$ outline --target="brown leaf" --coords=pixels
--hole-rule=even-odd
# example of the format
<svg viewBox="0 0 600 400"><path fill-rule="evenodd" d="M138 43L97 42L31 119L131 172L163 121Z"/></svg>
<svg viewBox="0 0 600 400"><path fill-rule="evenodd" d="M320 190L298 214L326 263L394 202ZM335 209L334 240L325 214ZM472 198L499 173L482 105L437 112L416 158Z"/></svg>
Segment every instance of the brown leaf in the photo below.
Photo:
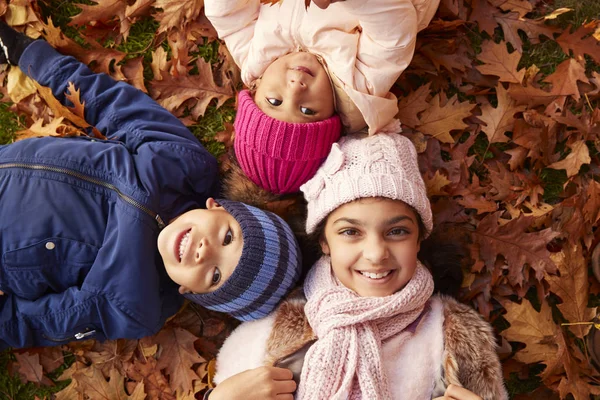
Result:
<svg viewBox="0 0 600 400"><path fill-rule="evenodd" d="M552 89L551 93L556 96L565 96L570 95L578 100L580 97L577 81L580 81L588 84L589 82L585 74L585 69L583 65L574 59L568 59L559 64L554 73L545 78L544 81L552 84Z"/></svg>
<svg viewBox="0 0 600 400"><path fill-rule="evenodd" d="M491 36L493 35L495 29L498 24L494 17L498 12L497 8L492 6L488 0L478 0L472 2L472 11L469 17L469 21L476 21L481 31L486 32Z"/></svg>
<svg viewBox="0 0 600 400"><path fill-rule="evenodd" d="M572 177L578 173L582 165L589 164L591 160L588 147L582 139L567 146L572 150L563 160L548 165L549 168L560 170L561 169L565 169L568 177Z"/></svg>
<svg viewBox="0 0 600 400"><path fill-rule="evenodd" d="M569 55L571 51L576 60L584 60L584 54L589 55L596 63L600 63L600 41L591 35L598 25L598 21L592 21L587 24L581 26L571 34L569 28L565 29L562 33L556 40L566 54Z"/></svg>
<svg viewBox="0 0 600 400"><path fill-rule="evenodd" d="M495 213L487 216L481 221L473 235L474 242L479 244L481 256L489 270L493 270L495 259L502 254L508 265L508 279L511 284L521 286L525 283L524 268L526 263L535 270L537 279L541 280L547 273L553 274L556 270L556 266L550 258L550 254L545 246L553 239L561 234L548 229L537 232L526 232L534 218L522 216L503 225L499 224L500 213Z"/></svg>
<svg viewBox="0 0 600 400"><path fill-rule="evenodd" d="M131 26L131 21L125 14L127 2L120 0L94 0L96 4L90 5L82 4L78 4L78 8L81 8L82 12L72 17L72 18L69 24L77 26L93 25L97 22L108 24L118 18L119 22L120 33L125 40L129 33Z"/></svg>
<svg viewBox="0 0 600 400"><path fill-rule="evenodd" d="M191 391L193 387L193 382L199 378L192 368L194 364L206 361L199 356L194 347L194 343L197 338L186 330L179 328L165 328L158 333L156 340L162 348L158 362L157 368L164 369L169 376L172 389L183 393L187 393Z"/></svg>
<svg viewBox="0 0 600 400"><path fill-rule="evenodd" d="M569 242L560 253L555 253L551 257L557 266L560 276L554 275L550 275L546 276L546 280L549 284L549 289L561 298L562 303L557 306L568 322L576 323L583 322L590 322L595 317L597 308L588 308L588 269L586 261L582 253L581 246ZM592 325L571 325L566 327L578 338L583 339L591 329Z"/></svg>
<svg viewBox="0 0 600 400"><path fill-rule="evenodd" d="M451 183L445 176L441 174L439 170L436 170L435 175L430 178L426 175L423 176L427 190L428 197L435 196L444 196L448 194L441 189Z"/></svg>
<svg viewBox="0 0 600 400"><path fill-rule="evenodd" d="M401 98L398 104L399 111L396 116L401 122L403 124L413 128L420 124L419 119L417 115L428 108L429 104L426 100L429 95L431 82L421 86L416 90L411 92L406 96Z"/></svg>
<svg viewBox="0 0 600 400"><path fill-rule="evenodd" d="M175 400L174 392L170 387L169 382L157 366L157 362L153 357L149 357L143 362L139 360L135 360L134 363L127 367L127 377L136 381L142 382L149 399L154 400Z"/></svg>
<svg viewBox="0 0 600 400"><path fill-rule="evenodd" d="M513 130L514 118L514 114L525 110L525 106L516 106L514 100L508 96L508 93L500 83L496 88L498 104L494 109L491 104L486 104L481 107L483 115L476 117L484 122L486 126L481 128L488 138L490 144L499 142L504 143L510 140L504 133Z"/></svg>
<svg viewBox="0 0 600 400"><path fill-rule="evenodd" d="M156 0L154 7L161 8L163 12L155 15L156 20L159 21L160 25L157 33L165 32L174 28L179 28L184 27L187 23L196 19L199 15L204 5L204 1L192 0Z"/></svg>
<svg viewBox="0 0 600 400"><path fill-rule="evenodd" d="M91 367L86 370L80 371L73 375L73 379L77 380L82 392L91 400L144 400L145 394L143 384L139 384L136 388L135 392L130 396L125 391L123 376L115 369L110 369L110 375L108 383L100 370L94 367Z"/></svg>
<svg viewBox="0 0 600 400"><path fill-rule="evenodd" d="M152 84L151 89L154 98L164 107L177 115L181 114L183 110L181 108L184 103L189 107L193 118L197 119L205 113L206 108L212 99L217 99L217 107L220 107L224 102L232 97L234 93L230 88L217 86L214 82L210 65L199 58L197 64L199 70L199 74L195 75L175 77L162 71L162 80L156 81Z"/></svg>
<svg viewBox="0 0 600 400"><path fill-rule="evenodd" d="M27 352L23 353L17 352L13 352L19 366L18 371L21 377L25 379L25 381L32 382L39 385L52 386L54 385L52 381L44 375L42 366L40 363L40 357L38 353L31 353Z"/></svg>
<svg viewBox="0 0 600 400"><path fill-rule="evenodd" d="M515 341L523 343L527 346L519 351L513 356L517 360L528 364L533 363L541 362L547 365L554 362L557 358L559 347L556 343L556 337L558 333L558 329L552 318L552 314L550 306L544 301L541 302L541 309L538 313L528 301L524 300L521 304L506 301L502 303L507 312L504 316L511 326L500 334L509 341Z"/></svg>
<svg viewBox="0 0 600 400"><path fill-rule="evenodd" d="M108 341L95 343L92 351L85 352L85 357L91 361L97 369L99 369L103 372L104 376L108 377L112 369L116 369L119 373L124 374L127 364L131 362L132 356L138 345L138 340L133 340L119 339Z"/></svg>
<svg viewBox="0 0 600 400"><path fill-rule="evenodd" d="M480 61L484 62L484 65L479 65L475 67L483 74L498 76L500 81L507 82L522 83L525 73L524 69L517 71L517 67L519 63L521 56L520 52L514 51L509 54L505 42L496 43L490 40L485 42L482 46L482 51L477 57Z"/></svg>
<svg viewBox="0 0 600 400"><path fill-rule="evenodd" d="M454 140L450 134L451 130L460 130L465 129L468 125L464 123L463 119L469 117L475 105L471 104L467 101L463 102L459 102L456 95L449 99L444 106L440 106L440 96L436 94L430 102L430 107L423 112L420 118L420 123L417 129L422 132L436 138L440 141L446 143L454 143Z"/></svg>
<svg viewBox="0 0 600 400"><path fill-rule="evenodd" d="M590 179L586 189L586 199L585 204L582 211L586 221L593 225L595 225L600 219L600 183L594 179Z"/></svg>
<svg viewBox="0 0 600 400"><path fill-rule="evenodd" d="M504 14L496 14L495 17L496 21L502 26L505 40L510 43L519 53L522 53L522 42L517 31L523 31L527 36L531 43L535 44L539 43L539 36L545 36L549 38L553 38L553 33L558 31L557 28L545 25L543 20L533 20L520 17L518 13L514 12Z"/></svg>
<svg viewBox="0 0 600 400"><path fill-rule="evenodd" d="M525 15L533 10L533 6L528 1L522 0L494 0L493 3L497 5L504 11L513 11L518 13L519 17L524 17Z"/></svg>

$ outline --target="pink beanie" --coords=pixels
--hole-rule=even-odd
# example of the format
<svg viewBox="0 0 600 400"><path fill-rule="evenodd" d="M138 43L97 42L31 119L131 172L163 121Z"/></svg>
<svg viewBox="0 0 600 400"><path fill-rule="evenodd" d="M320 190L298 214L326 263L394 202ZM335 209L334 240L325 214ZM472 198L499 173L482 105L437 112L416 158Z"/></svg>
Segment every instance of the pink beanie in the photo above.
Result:
<svg viewBox="0 0 600 400"><path fill-rule="evenodd" d="M306 227L307 233L313 233L318 224L339 206L360 198L381 197L400 200L413 207L419 214L426 229L426 236L430 233L433 225L431 206L426 192L426 188L418 167L416 149L410 140L398 133L381 133L371 136L360 134L354 134L343 137L339 142L334 144L326 161L318 170L314 177L300 187L308 203Z"/></svg>
<svg viewBox="0 0 600 400"><path fill-rule="evenodd" d="M234 126L235 131L234 148L238 163L248 178L261 187L275 194L281 194L297 192L302 184L312 177L327 156L332 144L337 141L341 133L341 123L339 117L335 115L325 120L311 123L290 123L271 118L261 111L255 103L249 91L245 90L238 94L238 108Z"/></svg>

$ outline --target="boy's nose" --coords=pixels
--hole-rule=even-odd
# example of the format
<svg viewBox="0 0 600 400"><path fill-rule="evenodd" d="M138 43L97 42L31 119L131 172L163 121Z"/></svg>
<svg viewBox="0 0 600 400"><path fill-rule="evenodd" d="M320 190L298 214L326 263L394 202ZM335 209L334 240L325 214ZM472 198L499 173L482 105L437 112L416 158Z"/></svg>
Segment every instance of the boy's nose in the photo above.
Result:
<svg viewBox="0 0 600 400"><path fill-rule="evenodd" d="M207 239L203 238L198 245L196 250L195 259L196 263L201 263L206 262L211 253L210 244L209 244Z"/></svg>

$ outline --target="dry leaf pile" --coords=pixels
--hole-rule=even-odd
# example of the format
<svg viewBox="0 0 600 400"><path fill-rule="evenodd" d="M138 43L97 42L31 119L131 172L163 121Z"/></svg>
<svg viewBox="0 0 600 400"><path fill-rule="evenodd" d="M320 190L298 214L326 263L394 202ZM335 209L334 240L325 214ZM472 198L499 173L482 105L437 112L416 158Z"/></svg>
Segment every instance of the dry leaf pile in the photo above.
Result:
<svg viewBox="0 0 600 400"><path fill-rule="evenodd" d="M554 8L537 0L443 0L432 25L419 35L415 57L393 90L397 93L404 132L416 144L438 225L457 225L469 244L471 263L464 280L463 300L470 302L499 329L505 344L503 355L505 375L529 376L531 365L544 365L539 377L545 389L537 391L547 398L550 389L556 397L582 400L600 394L600 374L592 367L584 340L592 328L600 286L587 272L592 248L599 242L600 196L599 168L600 132L600 73L600 20L560 30L552 21L574 10ZM43 30L45 39L58 49L143 90L189 125L201 122L209 102L218 106L233 97L240 84L236 69L224 46L219 47L219 60L212 65L197 56L198 44L216 40L216 33L204 16L202 0L97 0L93 5L83 5L70 24L79 28L84 44L67 38L51 21L43 22L37 1L17 0L0 6L11 25L27 28L32 36ZM61 378L72 378L71 384L57 395L56 399L190 399L208 386L208 362L234 323L190 306L174 317L158 335L138 341L84 342L62 347L77 359ZM20 137L80 134L86 126L76 87L69 90L74 108L61 107L44 88L37 87L13 71L2 74L7 84L0 89L14 100L15 109L27 116L27 125ZM41 385L52 384L45 375L64 363L61 348L18 350L10 371ZM151 15L158 23L151 62L100 45L108 40L116 44L126 42L133 23ZM520 68L527 46L543 41L556 41L566 58L548 73L536 65ZM550 176L557 177L562 188L557 196L549 196ZM217 138L231 145L231 127ZM144 81L144 67L152 69L152 80ZM523 399L542 395L528 394L513 397Z"/></svg>

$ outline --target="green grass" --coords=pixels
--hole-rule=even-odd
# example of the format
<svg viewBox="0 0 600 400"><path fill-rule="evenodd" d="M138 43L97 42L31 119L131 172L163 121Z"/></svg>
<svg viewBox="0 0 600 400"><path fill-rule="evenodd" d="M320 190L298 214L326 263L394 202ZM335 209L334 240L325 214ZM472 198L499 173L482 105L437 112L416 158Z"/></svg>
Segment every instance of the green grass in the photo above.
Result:
<svg viewBox="0 0 600 400"><path fill-rule="evenodd" d="M69 354L65 354L65 363L56 370L51 373L46 375L54 382L55 386L38 386L31 382L23 384L17 375L9 375L7 371L9 361L14 361L14 355L9 351L0 352L0 387L0 399L5 400L27 400L34 399L36 396L41 399L51 398L51 395L65 388L70 382L70 380L60 381L55 380L62 374L62 372L74 362L75 357Z"/></svg>
<svg viewBox="0 0 600 400"><path fill-rule="evenodd" d="M16 114L8 110L12 103L7 102L5 103L0 103L0 145L5 144L11 143L13 141L15 132L23 128L22 118L17 116Z"/></svg>

